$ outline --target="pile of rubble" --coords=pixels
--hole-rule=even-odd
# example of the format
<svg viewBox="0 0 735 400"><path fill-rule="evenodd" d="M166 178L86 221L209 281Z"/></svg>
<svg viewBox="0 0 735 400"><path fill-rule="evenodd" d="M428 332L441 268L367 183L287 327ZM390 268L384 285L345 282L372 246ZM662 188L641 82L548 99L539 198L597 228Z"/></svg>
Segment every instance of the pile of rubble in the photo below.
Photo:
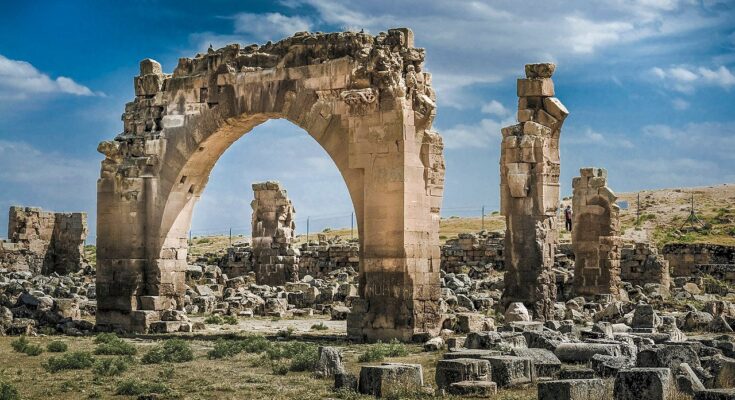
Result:
<svg viewBox="0 0 735 400"><path fill-rule="evenodd" d="M96 308L95 278L92 269L87 269L74 274L60 275L53 273L47 276L35 275L28 271L10 271L0 268L0 335L31 334L38 331L60 332L70 335L79 335L94 330L93 318Z"/></svg>

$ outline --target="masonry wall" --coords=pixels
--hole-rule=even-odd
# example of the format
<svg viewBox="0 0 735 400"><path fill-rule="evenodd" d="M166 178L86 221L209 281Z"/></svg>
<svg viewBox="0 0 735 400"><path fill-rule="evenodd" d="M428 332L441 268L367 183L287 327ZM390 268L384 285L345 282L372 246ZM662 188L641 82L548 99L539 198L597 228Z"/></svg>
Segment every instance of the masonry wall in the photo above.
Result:
<svg viewBox="0 0 735 400"><path fill-rule="evenodd" d="M441 249L441 269L449 273L466 273L465 267L474 268L481 268L489 266L496 270L504 270L504 233L500 232L481 232L477 234L473 233L465 233L459 234L457 238L447 240Z"/></svg>
<svg viewBox="0 0 735 400"><path fill-rule="evenodd" d="M698 271L695 265L704 264L735 264L735 246L729 246L710 244L683 244L668 244L663 247L662 253L665 258L669 262L672 276L676 277L683 276L690 276L694 274Z"/></svg>
<svg viewBox="0 0 735 400"><path fill-rule="evenodd" d="M54 273L65 274L77 271L82 267L83 261L84 244L88 233L86 213L59 213L44 211L39 208L12 206L9 211L8 240L0 244L0 267L18 271L26 270L36 274L49 274Z"/></svg>
<svg viewBox="0 0 735 400"><path fill-rule="evenodd" d="M649 243L640 242L638 243L627 243L623 246L621 254L621 272L620 277L622 281L641 286L650 283L660 284L666 288L669 287L671 278L670 273L670 264L663 256L659 254L657 248Z"/></svg>

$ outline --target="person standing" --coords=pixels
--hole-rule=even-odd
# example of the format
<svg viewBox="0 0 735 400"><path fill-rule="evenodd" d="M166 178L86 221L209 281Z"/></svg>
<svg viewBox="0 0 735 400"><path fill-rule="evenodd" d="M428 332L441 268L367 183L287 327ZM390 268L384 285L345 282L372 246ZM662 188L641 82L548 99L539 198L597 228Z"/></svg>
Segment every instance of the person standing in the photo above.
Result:
<svg viewBox="0 0 735 400"><path fill-rule="evenodd" d="M567 206L564 211L565 222L565 226L567 231L571 232L572 228L572 211L571 206L567 205Z"/></svg>

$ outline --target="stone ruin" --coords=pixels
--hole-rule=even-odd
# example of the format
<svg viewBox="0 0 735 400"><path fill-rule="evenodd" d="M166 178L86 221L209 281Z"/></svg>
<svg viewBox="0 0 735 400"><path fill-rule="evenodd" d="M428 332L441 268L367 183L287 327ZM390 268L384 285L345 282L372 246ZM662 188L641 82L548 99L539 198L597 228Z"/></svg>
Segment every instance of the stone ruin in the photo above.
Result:
<svg viewBox="0 0 735 400"><path fill-rule="evenodd" d="M48 275L52 273L65 274L75 272L84 267L84 246L87 236L87 218L86 213L59 213L44 211L39 208L12 206L9 211L8 240L0 242L0 268L4 268L14 271L28 271L35 275Z"/></svg>
<svg viewBox="0 0 735 400"><path fill-rule="evenodd" d="M112 140L100 143L98 150L105 156L98 181L97 222L97 324L102 328L143 332L167 310L183 310L187 264L187 238L194 206L204 189L214 164L231 144L258 125L270 119L285 118L305 130L332 158L344 179L353 202L360 240L359 296L348 319L348 336L361 340L411 339L415 334L437 333L440 327L439 246L438 232L444 183L443 141L432 128L436 105L430 74L422 70L426 51L415 47L412 30L400 28L373 35L365 33L300 33L280 41L242 47L235 44L189 58L181 58L172 74L165 74L160 64L150 59L140 62L140 75L134 78L135 99L126 104L122 132Z"/></svg>
<svg viewBox="0 0 735 400"><path fill-rule="evenodd" d="M252 184L255 199L251 202L252 212L252 259L257 283L274 286L283 285L287 282L297 282L299 278L299 251L292 246L295 239L295 225L294 220L295 210L284 188L283 190L278 182L270 181Z"/></svg>
<svg viewBox="0 0 735 400"><path fill-rule="evenodd" d="M477 234L471 233L460 233L457 238L448 239L441 249L441 269L447 273L461 273L465 272L472 276L478 276L492 269L502 271L504 268L504 254L503 250L504 235L500 232L494 232L482 231ZM470 269L467 271L462 271L465 269Z"/></svg>
<svg viewBox="0 0 735 400"><path fill-rule="evenodd" d="M636 242L634 243L625 243L621 249L620 277L622 281L643 287L649 284L657 284L663 287L669 287L671 281L671 277L669 267L669 262L660 254L655 246L648 242Z"/></svg>
<svg viewBox="0 0 735 400"><path fill-rule="evenodd" d="M572 242L575 255L575 293L580 296L593 296L603 294L608 294L617 299L620 295L620 257L622 242L620 235L619 207L615 203L617 197L607 186L607 170L598 168L581 168L579 177L573 178L573 207Z"/></svg>
<svg viewBox="0 0 735 400"><path fill-rule="evenodd" d="M569 112L554 95L554 86L551 77L555 69L555 64L526 64L526 78L517 80L517 92L519 99L518 124L502 128L502 145L500 161L500 176L501 212L506 218L505 255L505 288L502 302L505 307L514 302L522 302L530 308L537 319L550 319L553 314L553 305L556 294L555 278L552 270L558 237L558 226L556 215L559 205L559 175L560 171L559 140L562 125Z"/></svg>

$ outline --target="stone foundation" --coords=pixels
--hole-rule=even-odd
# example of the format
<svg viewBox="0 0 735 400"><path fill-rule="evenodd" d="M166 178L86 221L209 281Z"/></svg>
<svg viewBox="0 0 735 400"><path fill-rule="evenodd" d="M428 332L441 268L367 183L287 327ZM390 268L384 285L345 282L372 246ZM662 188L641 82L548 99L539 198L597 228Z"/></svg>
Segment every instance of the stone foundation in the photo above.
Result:
<svg viewBox="0 0 735 400"><path fill-rule="evenodd" d="M669 262L660 255L656 247L650 243L645 242L625 243L621 253L621 280L642 287L649 283L658 284L665 288L669 287L671 279L669 268Z"/></svg>
<svg viewBox="0 0 735 400"><path fill-rule="evenodd" d="M730 246L710 244L688 244L674 243L665 245L661 252L670 265L671 275L675 277L686 276L690 276L697 272L696 264L735 264L735 246Z"/></svg>

